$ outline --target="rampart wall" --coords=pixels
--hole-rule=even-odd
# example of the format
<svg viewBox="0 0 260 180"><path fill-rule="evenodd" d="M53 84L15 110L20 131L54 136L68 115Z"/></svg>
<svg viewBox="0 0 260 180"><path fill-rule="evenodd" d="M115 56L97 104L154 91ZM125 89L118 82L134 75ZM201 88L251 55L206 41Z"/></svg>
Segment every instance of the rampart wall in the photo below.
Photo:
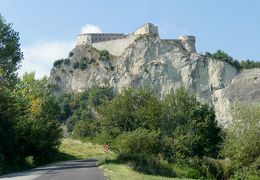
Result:
<svg viewBox="0 0 260 180"><path fill-rule="evenodd" d="M129 45L133 43L136 37L134 36L130 36L124 39L120 39L107 41L95 43L92 43L92 46L99 50L105 50L109 51L109 53L115 56L120 56L125 50Z"/></svg>

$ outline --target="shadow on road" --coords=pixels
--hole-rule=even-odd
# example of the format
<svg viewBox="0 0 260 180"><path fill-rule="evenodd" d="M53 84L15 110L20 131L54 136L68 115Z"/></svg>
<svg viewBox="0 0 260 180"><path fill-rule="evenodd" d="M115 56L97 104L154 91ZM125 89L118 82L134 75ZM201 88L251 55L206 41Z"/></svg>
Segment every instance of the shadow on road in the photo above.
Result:
<svg viewBox="0 0 260 180"><path fill-rule="evenodd" d="M0 180L2 178L8 178L26 176L32 174L37 174L37 172L42 173L40 174L54 173L56 173L52 171L62 170L66 170L78 168L95 168L98 166L97 163L98 161L95 159L80 159L82 160L65 161L51 164L43 166L33 169L10 174L2 176L0 176Z"/></svg>

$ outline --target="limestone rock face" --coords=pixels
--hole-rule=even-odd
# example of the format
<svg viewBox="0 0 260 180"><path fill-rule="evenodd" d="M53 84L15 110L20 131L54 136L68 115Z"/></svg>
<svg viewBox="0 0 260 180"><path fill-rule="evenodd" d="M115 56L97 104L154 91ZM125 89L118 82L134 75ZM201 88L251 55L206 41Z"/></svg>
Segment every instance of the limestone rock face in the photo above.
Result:
<svg viewBox="0 0 260 180"><path fill-rule="evenodd" d="M251 100L256 101L260 99L260 70L258 69L239 72L236 68L225 62L218 60L208 58L203 55L193 52L188 51L180 41L171 41L163 40L154 35L145 35L138 38L119 56L110 56L109 58L100 60L100 52L94 48L89 46L78 46L71 51L75 54L70 58L70 63L63 63L55 67L51 70L50 83L55 85L54 95L66 92L82 91L93 86L101 86L110 87L119 92L125 87L151 86L158 94L162 98L171 91L181 86L186 87L190 93L195 93L200 101L206 102L215 107L217 117L220 123L225 124L229 116L228 109L231 103L237 98L241 100ZM89 60L86 69L73 68L73 64L83 58L84 56Z"/></svg>

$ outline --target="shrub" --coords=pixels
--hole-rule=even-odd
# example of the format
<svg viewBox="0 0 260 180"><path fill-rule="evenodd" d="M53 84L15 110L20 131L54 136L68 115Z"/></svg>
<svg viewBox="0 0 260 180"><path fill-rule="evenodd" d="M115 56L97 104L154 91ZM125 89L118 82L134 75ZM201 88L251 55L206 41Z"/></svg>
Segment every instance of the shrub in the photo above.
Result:
<svg viewBox="0 0 260 180"><path fill-rule="evenodd" d="M123 134L118 136L116 142L117 142L117 146L120 151L121 154L123 154L127 155L130 159L128 160L135 160L135 156L139 154L142 156L146 156L155 155L159 152L157 144L159 139L159 133L154 131L151 132L147 130L140 128L132 132L128 132L124 133Z"/></svg>
<svg viewBox="0 0 260 180"><path fill-rule="evenodd" d="M161 132L164 136L168 136L174 139L174 150L172 155L176 158L184 158L196 156L203 156L216 157L220 149L223 140L221 128L219 127L215 118L215 114L213 109L209 108L207 104L202 104L196 100L196 96L189 96L186 90L182 88L180 88L166 96L163 102L163 110L162 119L160 125Z"/></svg>
<svg viewBox="0 0 260 180"><path fill-rule="evenodd" d="M240 69L240 65L239 61L235 60L225 52L221 50L217 50L215 53L211 54L208 52L205 53L206 56L212 58L224 61L230 64L238 69Z"/></svg>
<svg viewBox="0 0 260 180"><path fill-rule="evenodd" d="M73 51L69 52L69 57L71 57L75 54L72 52Z"/></svg>
<svg viewBox="0 0 260 180"><path fill-rule="evenodd" d="M90 121L92 120L85 119L83 120L79 120L81 121L77 122L73 131L73 136L77 138L81 138L80 139L93 136L95 133L96 129L95 125Z"/></svg>
<svg viewBox="0 0 260 180"><path fill-rule="evenodd" d="M70 60L71 59L67 58L64 60L64 64L70 64Z"/></svg>
<svg viewBox="0 0 260 180"><path fill-rule="evenodd" d="M181 178L187 178L198 179L202 179L203 176L202 175L199 170L196 169L188 166L186 163L181 163L183 164L174 164L173 167L174 171L176 175L176 177Z"/></svg>
<svg viewBox="0 0 260 180"><path fill-rule="evenodd" d="M151 157L140 156L136 156L136 160L133 163L133 169L140 172L148 174L165 176L170 177L176 177L176 174L173 169L171 165L160 156L154 156L156 157L151 156Z"/></svg>
<svg viewBox="0 0 260 180"><path fill-rule="evenodd" d="M248 60L244 60L246 61L241 61L240 66L241 64L241 68L246 69L256 68L260 68L260 62L258 61Z"/></svg>
<svg viewBox="0 0 260 180"><path fill-rule="evenodd" d="M63 59L60 59L56 60L53 64L54 67L56 67L62 64L64 61Z"/></svg>
<svg viewBox="0 0 260 180"><path fill-rule="evenodd" d="M87 63L88 65L89 59L86 57L82 57L79 63L79 67L82 71L83 70L87 68Z"/></svg>
<svg viewBox="0 0 260 180"><path fill-rule="evenodd" d="M227 176L226 175L225 172L223 168L222 161L225 161L223 160L219 160L211 158L206 157L198 158L200 157L195 157L190 159L190 165L194 168L200 171L200 172L203 176L209 179L222 179Z"/></svg>
<svg viewBox="0 0 260 180"><path fill-rule="evenodd" d="M79 62L74 62L73 65L73 69L78 69L79 67Z"/></svg>
<svg viewBox="0 0 260 180"><path fill-rule="evenodd" d="M102 50L100 51L99 52L99 60L102 61L106 61L110 59L110 55L108 51L106 50Z"/></svg>
<svg viewBox="0 0 260 180"><path fill-rule="evenodd" d="M233 165L238 169L245 166L248 167L252 165L257 159L260 155L260 123L259 125L260 119L260 106L253 104L234 104L233 107L233 119L229 126L227 130L227 135L225 140L225 144L223 152L224 156L231 159Z"/></svg>

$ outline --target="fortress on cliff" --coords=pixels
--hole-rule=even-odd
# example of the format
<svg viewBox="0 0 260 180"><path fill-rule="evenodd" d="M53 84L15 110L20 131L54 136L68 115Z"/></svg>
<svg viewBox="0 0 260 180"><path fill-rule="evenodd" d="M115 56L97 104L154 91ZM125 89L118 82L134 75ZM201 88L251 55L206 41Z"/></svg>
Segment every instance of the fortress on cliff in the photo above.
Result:
<svg viewBox="0 0 260 180"><path fill-rule="evenodd" d="M138 28L136 31L130 34L126 35L123 33L87 33L78 35L77 39L76 46L86 45L90 45L94 47L99 50L105 50L109 51L109 53L115 56L120 56L125 50L129 45L133 43L135 39L143 35L158 35L159 37L158 31L158 27L154 25L151 23L147 23ZM195 52L196 52L195 45L195 37L193 36L181 36L177 38L179 39L161 39L161 41L164 41L170 43L179 43L183 45L184 49L186 49L188 53Z"/></svg>

